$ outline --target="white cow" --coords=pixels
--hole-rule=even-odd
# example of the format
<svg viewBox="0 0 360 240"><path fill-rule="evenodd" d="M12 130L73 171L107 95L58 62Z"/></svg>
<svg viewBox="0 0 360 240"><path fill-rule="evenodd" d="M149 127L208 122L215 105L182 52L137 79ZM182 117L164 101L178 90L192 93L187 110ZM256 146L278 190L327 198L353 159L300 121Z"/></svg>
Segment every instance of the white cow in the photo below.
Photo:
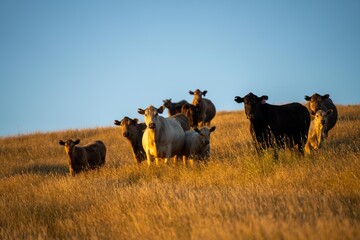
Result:
<svg viewBox="0 0 360 240"><path fill-rule="evenodd" d="M185 164L187 163L187 159L190 158L196 160L205 160L209 158L210 154L210 134L217 128L214 126L209 129L208 127L204 127L200 129L196 128L194 130L186 131L185 134L185 144L182 154L183 152L183 163Z"/></svg>
<svg viewBox="0 0 360 240"><path fill-rule="evenodd" d="M180 155L185 143L185 134L180 122L173 118L165 118L158 115L164 112L165 107L156 108L152 106L150 106L144 110L139 108L138 113L145 116L145 123L147 127L143 135L142 142L147 158L148 166L155 157L156 164L158 164L158 158L164 158L166 164L170 159L171 157L175 157L175 159Z"/></svg>
<svg viewBox="0 0 360 240"><path fill-rule="evenodd" d="M324 140L325 132L327 124L328 118L333 112L332 108L326 112L322 110L318 110L315 114L312 110L311 115L314 115L314 119L311 121L308 134L307 142L305 146L305 152L310 155L311 147L315 150L319 149L321 147L322 143Z"/></svg>

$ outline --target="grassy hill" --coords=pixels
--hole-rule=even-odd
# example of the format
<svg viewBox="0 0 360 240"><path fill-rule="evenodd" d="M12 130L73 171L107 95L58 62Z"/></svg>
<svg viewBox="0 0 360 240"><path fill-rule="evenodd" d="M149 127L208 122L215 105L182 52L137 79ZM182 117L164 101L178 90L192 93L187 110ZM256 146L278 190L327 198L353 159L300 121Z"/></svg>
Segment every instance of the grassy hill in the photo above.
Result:
<svg viewBox="0 0 360 240"><path fill-rule="evenodd" d="M134 165L129 143L121 136L118 127L61 131L0 138L0 239L7 239L204 239L360 239L360 105L352 106L338 106L339 120L323 147L309 156L301 157L287 150L280 152L278 163L273 161L271 151L262 157L257 157L249 132L249 124L242 111L218 113L213 123L217 128L211 138L212 157L208 165L185 166L173 163L138 167ZM81 144L100 139L107 145L107 161L104 168L72 177L68 175L67 160L63 147L58 144L58 139L81 138Z"/></svg>

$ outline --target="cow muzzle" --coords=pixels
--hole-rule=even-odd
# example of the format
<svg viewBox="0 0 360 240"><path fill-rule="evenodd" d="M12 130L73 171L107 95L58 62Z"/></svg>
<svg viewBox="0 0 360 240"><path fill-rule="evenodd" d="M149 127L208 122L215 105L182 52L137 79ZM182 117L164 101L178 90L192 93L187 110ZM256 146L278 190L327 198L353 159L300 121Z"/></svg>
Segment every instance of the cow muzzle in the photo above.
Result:
<svg viewBox="0 0 360 240"><path fill-rule="evenodd" d="M156 124L152 122L151 124L150 122L148 127L151 129L155 129L156 128Z"/></svg>
<svg viewBox="0 0 360 240"><path fill-rule="evenodd" d="M254 114L248 114L247 117L247 119L252 120L255 118Z"/></svg>

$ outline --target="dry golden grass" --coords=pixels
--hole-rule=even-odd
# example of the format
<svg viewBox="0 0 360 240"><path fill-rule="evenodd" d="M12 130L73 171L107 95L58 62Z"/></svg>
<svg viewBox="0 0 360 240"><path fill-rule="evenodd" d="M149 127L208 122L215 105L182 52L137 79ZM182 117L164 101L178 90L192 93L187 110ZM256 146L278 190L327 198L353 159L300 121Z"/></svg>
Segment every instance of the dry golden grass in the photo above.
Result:
<svg viewBox="0 0 360 240"><path fill-rule="evenodd" d="M134 166L130 147L116 127L33 134L0 139L0 239L215 239L360 239L360 105L352 106L339 106L340 119L321 150L305 157L300 157L288 151L281 151L278 163L273 161L271 152L259 158L250 141L249 126L243 112L220 112L213 121L217 128L211 137L212 157L207 165L182 166L173 164L147 167L145 163L139 168ZM107 146L107 162L104 168L72 177L68 175L66 154L57 141L66 138L80 138L83 144L100 138Z"/></svg>

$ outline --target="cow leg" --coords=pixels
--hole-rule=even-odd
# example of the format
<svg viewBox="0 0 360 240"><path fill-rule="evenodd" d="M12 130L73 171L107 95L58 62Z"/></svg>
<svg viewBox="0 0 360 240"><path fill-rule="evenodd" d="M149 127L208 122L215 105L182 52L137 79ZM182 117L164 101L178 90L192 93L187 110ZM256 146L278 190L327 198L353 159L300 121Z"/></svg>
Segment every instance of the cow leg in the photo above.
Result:
<svg viewBox="0 0 360 240"><path fill-rule="evenodd" d="M184 155L183 154L182 161L183 159L183 163L186 167L187 161L187 157Z"/></svg>
<svg viewBox="0 0 360 240"><path fill-rule="evenodd" d="M308 140L305 146L305 152L308 154L310 154L311 150L310 145L311 145L309 141L310 140Z"/></svg>
<svg viewBox="0 0 360 240"><path fill-rule="evenodd" d="M178 159L178 156L176 154L173 158L173 163L176 164Z"/></svg>
<svg viewBox="0 0 360 240"><path fill-rule="evenodd" d="M277 161L279 157L279 148L277 145L273 147L274 151L274 160Z"/></svg>
<svg viewBox="0 0 360 240"><path fill-rule="evenodd" d="M151 165L152 157L149 151L146 152L147 162L148 166L150 166Z"/></svg>

